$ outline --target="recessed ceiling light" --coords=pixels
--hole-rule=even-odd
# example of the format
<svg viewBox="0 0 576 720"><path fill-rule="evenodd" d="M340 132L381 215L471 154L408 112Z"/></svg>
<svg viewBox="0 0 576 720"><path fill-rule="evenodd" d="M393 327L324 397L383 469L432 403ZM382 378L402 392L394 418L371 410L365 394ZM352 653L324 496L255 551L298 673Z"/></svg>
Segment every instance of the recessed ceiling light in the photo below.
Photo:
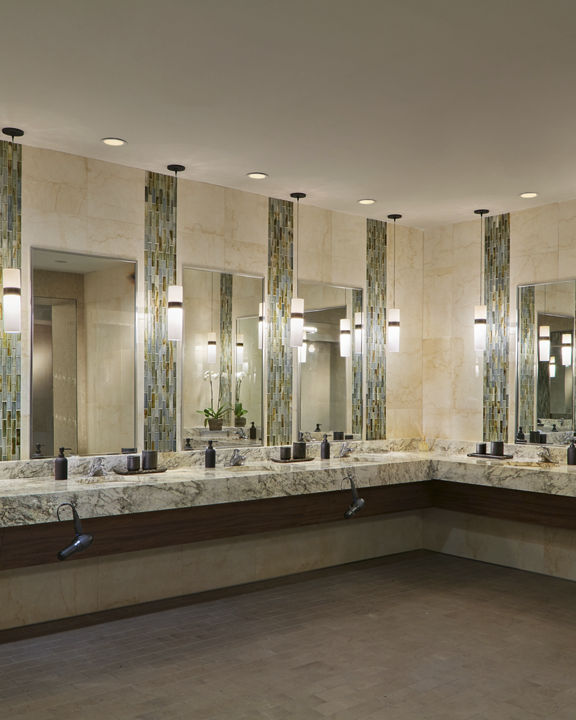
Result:
<svg viewBox="0 0 576 720"><path fill-rule="evenodd" d="M369 198L366 198L358 200L358 203L362 205L370 205L375 204L376 200L374 199Z"/></svg>
<svg viewBox="0 0 576 720"><path fill-rule="evenodd" d="M520 194L520 197L524 199L531 199L539 196L537 192L524 192Z"/></svg>
<svg viewBox="0 0 576 720"><path fill-rule="evenodd" d="M262 172L258 171L253 171L255 172L251 172L247 173L247 176L252 179L260 180L265 179L269 177L267 173Z"/></svg>
<svg viewBox="0 0 576 720"><path fill-rule="evenodd" d="M112 146L121 146L126 144L128 142L120 138L109 137L105 138L102 138L101 141L102 142L107 145Z"/></svg>

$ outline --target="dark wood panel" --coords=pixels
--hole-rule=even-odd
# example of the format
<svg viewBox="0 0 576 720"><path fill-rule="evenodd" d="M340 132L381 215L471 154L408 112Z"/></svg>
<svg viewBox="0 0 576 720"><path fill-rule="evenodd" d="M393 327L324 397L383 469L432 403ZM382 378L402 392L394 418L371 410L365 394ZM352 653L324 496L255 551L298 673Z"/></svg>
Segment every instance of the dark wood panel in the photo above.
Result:
<svg viewBox="0 0 576 720"><path fill-rule="evenodd" d="M504 519L562 528L576 529L576 498L571 497L509 489L465 484L436 480L431 480L431 498L433 506L444 509Z"/></svg>
<svg viewBox="0 0 576 720"><path fill-rule="evenodd" d="M350 502L350 490L302 495L144 513L96 518L83 520L84 531L94 534L94 544L86 551L73 556L74 561L93 557L271 531L336 521L355 522L367 517L428 507L430 503L430 487L428 481L361 489L360 493L367 503L357 518L345 521L343 515ZM71 521L4 528L0 535L0 570L57 562L57 552L71 541L73 534Z"/></svg>

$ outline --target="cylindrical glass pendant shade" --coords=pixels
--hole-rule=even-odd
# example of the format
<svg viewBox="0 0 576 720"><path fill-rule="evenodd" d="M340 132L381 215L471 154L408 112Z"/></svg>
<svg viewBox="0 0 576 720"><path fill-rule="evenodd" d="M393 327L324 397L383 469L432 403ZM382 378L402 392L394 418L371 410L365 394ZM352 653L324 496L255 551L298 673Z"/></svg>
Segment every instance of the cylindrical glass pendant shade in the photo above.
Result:
<svg viewBox="0 0 576 720"><path fill-rule="evenodd" d="M299 347L302 345L304 332L304 299L294 297L291 302L290 331L290 347Z"/></svg>
<svg viewBox="0 0 576 720"><path fill-rule="evenodd" d="M168 293L167 326L167 338L171 341L181 341L183 330L183 286L168 286Z"/></svg>
<svg viewBox="0 0 576 720"><path fill-rule="evenodd" d="M351 357L351 342L352 338L351 333L351 321L347 318L341 318L340 321L340 353L341 357Z"/></svg>
<svg viewBox="0 0 576 720"><path fill-rule="evenodd" d="M207 364L215 364L217 359L217 345L216 334L217 333L213 332L208 333L207 352Z"/></svg>
<svg viewBox="0 0 576 720"><path fill-rule="evenodd" d="M2 272L3 294L3 318L4 332L9 333L21 333L21 275L19 269L7 268Z"/></svg>
<svg viewBox="0 0 576 720"><path fill-rule="evenodd" d="M387 310L388 322L386 343L388 352L399 352L400 346L400 310L397 308L391 308Z"/></svg>
<svg viewBox="0 0 576 720"><path fill-rule="evenodd" d="M474 347L475 351L485 351L486 349L487 310L486 305L478 305L474 307Z"/></svg>

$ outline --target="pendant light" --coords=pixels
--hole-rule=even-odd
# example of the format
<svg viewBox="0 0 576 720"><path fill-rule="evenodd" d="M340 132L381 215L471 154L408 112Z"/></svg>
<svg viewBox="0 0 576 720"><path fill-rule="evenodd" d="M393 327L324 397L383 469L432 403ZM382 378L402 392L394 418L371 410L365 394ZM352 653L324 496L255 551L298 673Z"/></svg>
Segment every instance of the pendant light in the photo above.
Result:
<svg viewBox="0 0 576 720"><path fill-rule="evenodd" d="M362 339L363 317L363 312L355 312L354 317L354 354L362 354Z"/></svg>
<svg viewBox="0 0 576 720"><path fill-rule="evenodd" d="M387 218L394 221L393 230L393 290L392 307L387 310L387 338L386 347L389 352L399 352L400 346L400 310L396 307L395 294L395 267L396 245L396 221L403 216L400 214L389 214Z"/></svg>
<svg viewBox="0 0 576 720"><path fill-rule="evenodd" d="M21 333L21 273L19 268L4 268L2 272L3 302L3 327L5 333ZM24 136L24 132L18 128L6 127L2 129L2 133L10 137L14 147L14 139Z"/></svg>
<svg viewBox="0 0 576 720"><path fill-rule="evenodd" d="M551 378L555 378L556 376L556 358L555 356L551 356L549 362L549 377Z"/></svg>
<svg viewBox="0 0 576 720"><path fill-rule="evenodd" d="M258 349L263 349L264 339L264 303L260 301L258 312Z"/></svg>
<svg viewBox="0 0 576 720"><path fill-rule="evenodd" d="M242 367L244 352L244 336L241 334L237 334L236 339L236 370L240 371Z"/></svg>
<svg viewBox="0 0 576 720"><path fill-rule="evenodd" d="M304 332L302 345L298 349L298 361L302 364L306 363L307 359L308 341L307 342L306 332Z"/></svg>
<svg viewBox="0 0 576 720"><path fill-rule="evenodd" d="M483 268L484 250L484 227L483 216L490 211L487 209L478 209L473 212L480 216L480 277L479 304L474 307L474 347L475 351L486 351L487 309L483 299L484 270Z"/></svg>
<svg viewBox="0 0 576 720"><path fill-rule="evenodd" d="M210 277L211 289L210 321L211 330L208 334L207 345L207 364L215 364L217 359L217 343L216 334L213 330L214 293L214 275L217 273L211 273Z"/></svg>
<svg viewBox="0 0 576 720"><path fill-rule="evenodd" d="M561 349L562 365L567 367L571 366L572 362L572 333L562 333L562 344Z"/></svg>
<svg viewBox="0 0 576 720"><path fill-rule="evenodd" d="M352 343L351 328L351 321L347 318L342 318L340 321L340 356L346 358L351 356Z"/></svg>
<svg viewBox="0 0 576 720"><path fill-rule="evenodd" d="M539 336L538 340L539 354L539 360L542 362L548 362L550 359L550 326L546 325L539 326Z"/></svg>
<svg viewBox="0 0 576 720"><path fill-rule="evenodd" d="M304 331L304 300L294 296L291 301L290 328L290 336L289 345L292 347L301 347L303 341ZM297 270L298 266L299 221L299 205L300 199L306 198L306 194L301 192L295 192L289 195L297 201L296 208L297 212L296 233L296 240L293 244L294 249L293 256L296 260L293 263L293 274L295 278L297 288L298 276Z"/></svg>
<svg viewBox="0 0 576 720"><path fill-rule="evenodd" d="M183 334L183 287L180 285L173 285L168 287L167 297L168 301L167 318L167 339L170 341L181 341ZM166 167L169 171L174 172L175 182L177 185L177 173L185 170L185 166L177 164L171 164Z"/></svg>

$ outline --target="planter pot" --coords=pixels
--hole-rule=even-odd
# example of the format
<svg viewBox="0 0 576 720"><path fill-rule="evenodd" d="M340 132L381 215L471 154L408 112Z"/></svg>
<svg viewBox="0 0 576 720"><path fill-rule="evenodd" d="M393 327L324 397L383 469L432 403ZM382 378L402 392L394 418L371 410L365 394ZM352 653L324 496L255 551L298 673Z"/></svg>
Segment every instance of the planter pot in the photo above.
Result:
<svg viewBox="0 0 576 720"><path fill-rule="evenodd" d="M208 418L208 426L211 431L218 431L222 430L223 424L223 419Z"/></svg>
<svg viewBox="0 0 576 720"><path fill-rule="evenodd" d="M235 427L245 427L246 423L246 417L242 416L243 417L235 417Z"/></svg>

